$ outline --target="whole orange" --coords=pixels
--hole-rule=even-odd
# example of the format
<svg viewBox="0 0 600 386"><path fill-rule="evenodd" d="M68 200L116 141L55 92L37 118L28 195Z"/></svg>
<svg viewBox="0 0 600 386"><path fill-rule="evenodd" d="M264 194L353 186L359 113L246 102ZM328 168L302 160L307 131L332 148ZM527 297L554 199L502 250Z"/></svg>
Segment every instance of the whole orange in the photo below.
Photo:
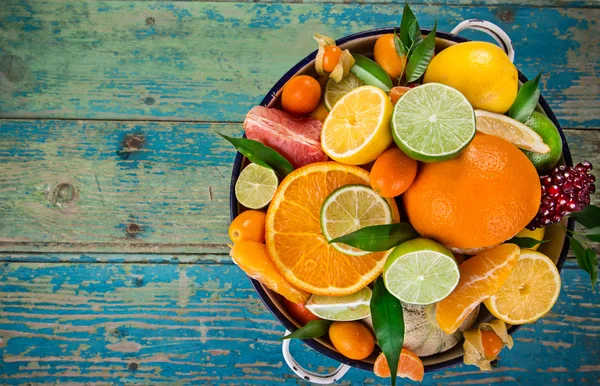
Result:
<svg viewBox="0 0 600 386"><path fill-rule="evenodd" d="M406 62L406 56L399 56L395 48L394 39L394 34L384 34L377 39L374 48L374 59L388 74L393 79L398 78L403 73Z"/></svg>
<svg viewBox="0 0 600 386"><path fill-rule="evenodd" d="M395 197L405 192L414 181L417 171L417 162L406 155L398 148L394 146L383 153L378 157L373 166L370 173L370 184L374 191L383 197L390 198Z"/></svg>
<svg viewBox="0 0 600 386"><path fill-rule="evenodd" d="M321 87L318 81L312 77L307 75L301 75L292 78L284 85L282 93L282 105L283 109L291 113L300 115L307 114L314 110L319 103L321 96Z"/></svg>
<svg viewBox="0 0 600 386"><path fill-rule="evenodd" d="M535 168L526 156L516 146L501 138L477 133L473 140L458 157L444 162L423 164L415 181L403 196L404 203L410 223L424 237L436 240L457 252L472 254L480 249L496 245L514 236L534 218L539 209L541 197L541 185Z"/></svg>
<svg viewBox="0 0 600 386"><path fill-rule="evenodd" d="M265 223L266 213L255 210L247 210L238 215L231 224L228 232L229 236L233 243L236 243L240 241L246 241L265 242Z"/></svg>
<svg viewBox="0 0 600 386"><path fill-rule="evenodd" d="M374 340L373 336L366 326L357 321L352 321L350 322L333 322L329 329L329 338L336 349L343 355L351 359L361 360L367 358L372 352L374 348Z"/></svg>

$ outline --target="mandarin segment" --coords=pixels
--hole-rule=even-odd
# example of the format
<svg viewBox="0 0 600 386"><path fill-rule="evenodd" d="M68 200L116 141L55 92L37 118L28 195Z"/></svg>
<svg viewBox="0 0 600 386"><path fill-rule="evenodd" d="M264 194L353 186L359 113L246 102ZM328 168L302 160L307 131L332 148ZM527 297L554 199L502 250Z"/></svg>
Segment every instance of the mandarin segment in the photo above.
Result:
<svg viewBox="0 0 600 386"><path fill-rule="evenodd" d="M401 354L398 366L397 375L402 378L408 378L414 381L422 381L424 374L424 366L420 358L414 353L408 349L402 348ZM375 362L373 371L378 377L387 378L391 376L391 372L384 353L380 353Z"/></svg>

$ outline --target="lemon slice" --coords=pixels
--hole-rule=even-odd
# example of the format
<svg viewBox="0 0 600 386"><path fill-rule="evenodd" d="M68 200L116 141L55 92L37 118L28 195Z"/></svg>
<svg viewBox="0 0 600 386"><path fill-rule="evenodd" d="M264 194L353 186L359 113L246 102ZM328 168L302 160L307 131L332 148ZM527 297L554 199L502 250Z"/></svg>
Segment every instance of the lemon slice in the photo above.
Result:
<svg viewBox="0 0 600 386"><path fill-rule="evenodd" d="M268 205L274 196L278 185L278 180L275 172L271 169L252 163L242 170L235 185L235 194L240 204L251 209L260 209Z"/></svg>
<svg viewBox="0 0 600 386"><path fill-rule="evenodd" d="M370 287L366 287L361 290L353 294L344 296L330 296L312 295L310 299L305 303L305 307L315 315L323 319L337 321L351 321L363 319L371 315L370 304L372 293Z"/></svg>
<svg viewBox="0 0 600 386"><path fill-rule="evenodd" d="M376 225L389 224L392 222L392 214L391 209L386 200L370 188L362 185L348 185L340 188L331 193L325 200L321 209L320 220L322 231L327 241L350 233L364 227ZM358 256L365 255L371 253L340 243L332 243L331 246L341 252L349 255Z"/></svg>
<svg viewBox="0 0 600 386"><path fill-rule="evenodd" d="M387 149L392 142L390 127L390 119L393 107L389 98L385 92L375 86L362 86L351 91L342 97L333 107L323 125L321 136L321 145L325 153L334 160L344 164L359 165L365 164L375 160L382 153Z"/></svg>
<svg viewBox="0 0 600 386"><path fill-rule="evenodd" d="M537 153L545 154L550 152L551 148L544 142L542 138L537 132L520 122L507 116L482 110L475 110L476 120L476 130L480 132L502 138L512 143L516 146L522 149Z"/></svg>
<svg viewBox="0 0 600 386"><path fill-rule="evenodd" d="M485 306L496 318L512 325L519 324L532 323L546 314L552 308L559 296L561 284L560 275L557 268L551 259L540 252L525 250L521 250L519 261L505 283L497 293L484 301Z"/></svg>

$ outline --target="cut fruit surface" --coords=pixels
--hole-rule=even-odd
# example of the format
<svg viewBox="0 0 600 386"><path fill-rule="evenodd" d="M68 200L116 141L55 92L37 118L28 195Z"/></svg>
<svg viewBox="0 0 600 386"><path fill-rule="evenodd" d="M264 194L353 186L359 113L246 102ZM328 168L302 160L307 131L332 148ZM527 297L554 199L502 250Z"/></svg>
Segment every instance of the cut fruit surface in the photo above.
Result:
<svg viewBox="0 0 600 386"><path fill-rule="evenodd" d="M414 353L406 348L402 348L397 372L397 376L403 378L408 378L414 381L422 381L424 374L424 366L420 358ZM373 371L378 377L387 378L391 376L390 369L384 354L380 353L375 362Z"/></svg>
<svg viewBox="0 0 600 386"><path fill-rule="evenodd" d="M544 143L543 139L537 132L520 122L507 116L482 110L475 110L476 118L476 125L477 131L490 135L500 137L512 143L521 149L543 154L550 152L550 147Z"/></svg>
<svg viewBox="0 0 600 386"><path fill-rule="evenodd" d="M489 311L497 318L509 324L519 324L532 323L546 314L554 305L560 293L561 282L560 275L556 266L550 258L539 252L522 250L518 263L504 284L497 293L483 302Z"/></svg>
<svg viewBox="0 0 600 386"><path fill-rule="evenodd" d="M312 295L310 299L306 302L305 307L315 315L323 319L337 321L351 321L363 319L371 315L370 304L372 293L370 287L366 287L356 293L344 296L330 296Z"/></svg>
<svg viewBox="0 0 600 386"><path fill-rule="evenodd" d="M320 212L324 201L333 191L345 185L362 184L366 186L369 182L369 173L360 167L339 164L335 162L326 162L308 165L291 173L282 181L268 210L266 221L266 242L271 258L285 278L299 287L311 293L321 295L340 296L354 293L365 287L377 277L382 271L387 252L370 253L363 256L352 256L341 253L330 246L322 233L320 223ZM391 209L393 221L399 221L400 216L394 200L387 200Z"/></svg>
<svg viewBox="0 0 600 386"><path fill-rule="evenodd" d="M348 185L335 190L331 195L327 197L322 207L320 217L323 234L327 241L340 237L365 227L377 225L388 224L392 223L392 212L386 200L380 196L372 189L363 185ZM345 244L337 243L332 243L331 246L342 253L357 256L365 255L369 253Z"/></svg>
<svg viewBox="0 0 600 386"><path fill-rule="evenodd" d="M511 244L503 244L494 248L481 252L463 263L459 266L460 280L454 291L447 297L438 303L436 309L436 319L441 329L448 334L455 332L472 311L484 300L498 292L506 281L517 264L520 252L518 246Z"/></svg>
<svg viewBox="0 0 600 386"><path fill-rule="evenodd" d="M424 162L436 162L450 159L456 157L471 141L475 134L475 116L470 103L460 92L450 87L437 83L430 83L408 90L398 101L395 106L392 119L392 131L395 142L407 155L414 159Z"/></svg>
<svg viewBox="0 0 600 386"><path fill-rule="evenodd" d="M278 184L278 180L275 172L271 169L252 163L242 170L235 185L235 191L236 197L241 204L246 207L252 209L259 209L264 207L269 204L275 193Z"/></svg>
<svg viewBox="0 0 600 386"><path fill-rule="evenodd" d="M360 165L373 161L387 149L392 142L389 124L392 111L392 105L388 96L380 89L373 86L362 86L351 91L342 97L333 107L323 125L323 129L321 133L321 145L325 153L334 160L345 164Z"/></svg>
<svg viewBox="0 0 600 386"><path fill-rule="evenodd" d="M355 89L364 85L364 82L360 80L357 76L352 73L348 73L340 82L336 82L332 79L328 79L325 89L324 97L323 97L325 106L327 110L331 110L335 104L345 95L349 92Z"/></svg>

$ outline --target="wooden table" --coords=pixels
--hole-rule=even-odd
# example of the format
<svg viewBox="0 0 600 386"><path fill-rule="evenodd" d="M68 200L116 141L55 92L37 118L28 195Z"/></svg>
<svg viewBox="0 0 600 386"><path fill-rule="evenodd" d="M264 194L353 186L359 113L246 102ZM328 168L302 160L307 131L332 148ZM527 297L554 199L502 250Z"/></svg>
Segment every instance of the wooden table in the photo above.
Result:
<svg viewBox="0 0 600 386"><path fill-rule="evenodd" d="M68 384L233 384L250 385L303 384L283 364L278 339L284 330L259 301L245 276L228 258L229 187L234 151L216 133L239 136L244 115L288 68L316 48L311 34L316 31L338 38L365 29L398 25L403 2L374 0L349 4L345 1L244 2L66 1L0 0L0 384L15 385ZM481 18L499 24L515 41L517 66L530 78L543 68L542 92L563 125L575 162L587 159L600 167L600 10L598 0L476 0L416 1L411 2L422 26L428 29L437 17L440 31L448 31L464 18ZM571 259L562 273L564 284L560 299L549 315L517 332L514 350L502 354L498 367L492 373L479 373L475 367L461 366L426 375L425 384L592 384L600 379L600 310L597 293L591 293L588 276ZM320 372L336 365L295 342L292 347L301 362ZM344 384L387 384L366 371L351 370ZM484 38L475 32L467 37Z"/></svg>

